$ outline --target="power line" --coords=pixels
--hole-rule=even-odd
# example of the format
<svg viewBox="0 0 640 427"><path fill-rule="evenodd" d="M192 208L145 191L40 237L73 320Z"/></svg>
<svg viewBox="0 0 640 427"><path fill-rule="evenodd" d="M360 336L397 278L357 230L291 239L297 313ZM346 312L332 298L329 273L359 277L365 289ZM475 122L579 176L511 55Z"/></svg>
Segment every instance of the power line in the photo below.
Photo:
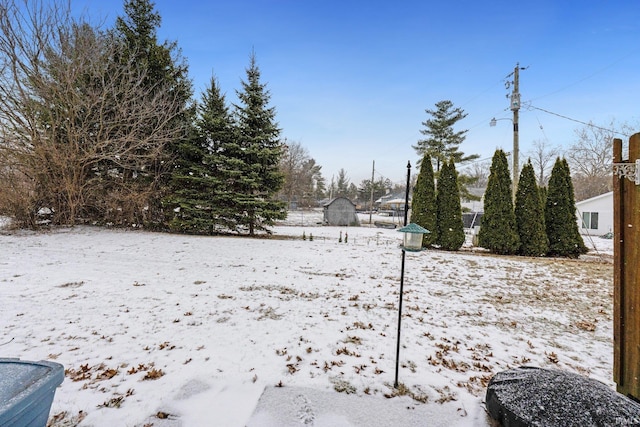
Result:
<svg viewBox="0 0 640 427"><path fill-rule="evenodd" d="M621 57L620 57L604 67L582 78L564 86L552 92L540 96L533 99L534 101L548 96L554 95L567 89L591 78L598 74L599 74L612 67L623 60L632 55L636 54L640 49L636 49Z"/></svg>
<svg viewBox="0 0 640 427"><path fill-rule="evenodd" d="M551 143L550 142L543 127L543 126L540 121L537 115L536 114L536 119L537 121L542 134L543 134L544 138L545 139L547 143Z"/></svg>
<svg viewBox="0 0 640 427"><path fill-rule="evenodd" d="M388 181L395 185L399 183L396 181L394 181L382 174L376 169L374 167L374 170L378 177ZM400 181L400 184L402 184L402 181Z"/></svg>
<svg viewBox="0 0 640 427"><path fill-rule="evenodd" d="M477 160L466 163L463 165L461 165L461 168L473 165L479 163L488 161L493 159L493 156L489 157L488 157L481 159L477 159ZM510 150L509 152L505 152L505 153L507 156L511 155L511 154Z"/></svg>
<svg viewBox="0 0 640 427"><path fill-rule="evenodd" d="M557 113L546 110L542 108L536 107L530 104L526 107L529 108L539 110L552 115L572 121L594 128L602 130L627 137L630 137L630 135L614 130L602 127L576 119Z"/></svg>
<svg viewBox="0 0 640 427"><path fill-rule="evenodd" d="M479 98L486 93L493 89L494 87L503 82L504 79L502 79L488 87L484 90L471 98L459 106L462 108Z"/></svg>

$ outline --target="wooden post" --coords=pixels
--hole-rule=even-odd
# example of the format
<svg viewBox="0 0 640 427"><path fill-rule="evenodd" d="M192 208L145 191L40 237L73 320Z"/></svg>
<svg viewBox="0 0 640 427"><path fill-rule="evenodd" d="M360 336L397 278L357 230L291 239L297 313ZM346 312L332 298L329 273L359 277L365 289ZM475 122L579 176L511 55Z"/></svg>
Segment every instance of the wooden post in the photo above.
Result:
<svg viewBox="0 0 640 427"><path fill-rule="evenodd" d="M638 266L640 265L640 187L630 177L630 171L635 169L635 161L640 158L640 134L635 134L629 140L629 159L622 160L622 141L614 138L613 151L614 168L618 168L613 177L614 197L614 366L613 375L619 392L640 401L640 275Z"/></svg>

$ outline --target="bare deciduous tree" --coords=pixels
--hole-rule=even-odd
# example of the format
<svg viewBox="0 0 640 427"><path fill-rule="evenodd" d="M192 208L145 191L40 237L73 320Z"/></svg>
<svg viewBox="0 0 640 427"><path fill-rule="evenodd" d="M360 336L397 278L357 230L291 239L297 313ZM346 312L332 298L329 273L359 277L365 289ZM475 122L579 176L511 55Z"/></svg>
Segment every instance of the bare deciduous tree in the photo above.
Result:
<svg viewBox="0 0 640 427"><path fill-rule="evenodd" d="M575 130L577 141L570 146L566 153L566 157L575 173L588 177L599 177L604 175L611 174L612 152L613 139L616 134L612 131L597 127L591 123ZM609 125L611 129L616 126L613 120Z"/></svg>
<svg viewBox="0 0 640 427"><path fill-rule="evenodd" d="M15 184L0 191L0 199L5 214L12 214L22 225L32 226L36 224L38 212L46 209L52 212L51 220L57 224L72 224L85 219L126 223L144 221L150 198L159 191L158 178L169 162L162 158L163 147L182 133L171 120L182 111L179 103L170 92L143 85L144 72L131 61L124 60L118 40L86 23L72 21L68 8L57 2L0 0L0 179Z"/></svg>
<svg viewBox="0 0 640 427"><path fill-rule="evenodd" d="M474 162L465 168L460 174L469 177L469 181L473 181L473 186L476 187L483 188L487 186L489 176L490 172L491 160L484 161L478 161Z"/></svg>
<svg viewBox="0 0 640 427"><path fill-rule="evenodd" d="M630 134L630 126L626 124L619 124L612 120L607 124L603 126L597 126L591 123L575 130L577 141L568 148L565 154L571 169L576 201L578 201L599 195L612 190L612 151L613 139L621 134Z"/></svg>
<svg viewBox="0 0 640 427"><path fill-rule="evenodd" d="M562 155L562 153L559 147L549 144L548 141L540 140L533 140L533 147L527 154L537 175L537 185L543 187L547 185L549 177L548 175L554 164L556 158Z"/></svg>
<svg viewBox="0 0 640 427"><path fill-rule="evenodd" d="M293 201L295 196L299 195L299 187L303 164L309 157L308 150L298 142L290 142L285 140L285 144L286 148L284 156L281 159L280 166L281 170L284 175L285 181L281 193L285 196L289 203Z"/></svg>
<svg viewBox="0 0 640 427"><path fill-rule="evenodd" d="M307 149L298 142L287 142L285 154L281 159L280 168L285 178L284 185L279 194L285 197L290 204L294 201L307 206L313 204L319 183L323 182L321 174L321 166L317 165L315 160L311 158Z"/></svg>

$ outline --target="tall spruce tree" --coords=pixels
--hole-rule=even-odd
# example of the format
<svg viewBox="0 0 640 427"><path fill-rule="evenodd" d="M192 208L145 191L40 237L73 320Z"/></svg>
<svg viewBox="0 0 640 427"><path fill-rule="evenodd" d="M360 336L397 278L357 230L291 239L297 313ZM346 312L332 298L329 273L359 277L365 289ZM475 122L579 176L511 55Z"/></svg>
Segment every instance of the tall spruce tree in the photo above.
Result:
<svg viewBox="0 0 640 427"><path fill-rule="evenodd" d="M335 197L345 197L349 198L349 191L350 181L344 168L342 168L338 171L338 175L336 185L336 192Z"/></svg>
<svg viewBox="0 0 640 427"><path fill-rule="evenodd" d="M204 138L208 150L204 160L212 184L210 197L212 215L217 228L223 231L238 231L238 219L237 214L240 209L237 202L239 196L238 189L234 184L237 180L243 153L236 137L233 118L216 79L212 77L208 88L199 107L199 115L197 123L200 138Z"/></svg>
<svg viewBox="0 0 640 427"><path fill-rule="evenodd" d="M153 103L156 94L169 94L176 100L175 105L176 111L172 112L174 118L166 125L182 131L179 137L164 141L161 160L139 165L135 170L124 169L122 173L125 183L130 182L139 186L141 192L150 193L150 199L148 204L151 226L157 226L164 221L161 202L168 188L168 183L171 178L175 158L186 154L186 162L191 161L190 154L184 151L183 141L195 135L192 125L195 112L190 103L192 95L192 85L188 75L188 67L186 62L180 55L177 43L167 41L160 43L157 36L157 31L161 23L161 16L155 9L155 4L149 0L124 0L124 15L116 18L114 33L115 37L122 41L123 48L119 59L123 62L134 61L144 77L143 84L149 89L150 98L139 101ZM143 126L143 131L148 130L148 138L154 138L152 130L158 124L150 122L148 126Z"/></svg>
<svg viewBox="0 0 640 427"><path fill-rule="evenodd" d="M548 255L575 258L588 251L579 232L575 212L576 212L574 196L570 173L566 160L557 158L549 180L545 208L545 223L547 236L549 240L549 250Z"/></svg>
<svg viewBox="0 0 640 427"><path fill-rule="evenodd" d="M269 107L270 94L266 87L260 80L260 71L257 65L254 52L250 57L250 64L246 71L247 80L242 82L242 90L236 92L240 103L235 106L236 136L241 152L237 153L238 170L241 174L236 177L238 198L234 201L239 205L241 215L237 217L239 223L247 228L250 235L260 230L269 232L268 226L273 225L274 220L286 218L286 203L276 200L275 196L284 183L284 177L279 168L280 159L283 154L283 145L279 138L280 131L275 120L275 107Z"/></svg>
<svg viewBox="0 0 640 427"><path fill-rule="evenodd" d="M170 90L176 97L186 103L192 95L192 87L188 75L188 67L185 60L180 56L177 42L164 41L162 44L158 41L157 32L162 20L160 15L155 9L155 2L148 0L124 0L124 16L117 17L115 24L115 34L123 40L125 48L122 55L127 58L134 57L138 65L145 73L145 85L156 88L160 91Z"/></svg>
<svg viewBox="0 0 640 427"><path fill-rule="evenodd" d="M480 246L498 254L516 254L520 246L520 243L516 227L516 222L512 199L511 180L509 173L506 155L503 150L498 149L493 156L487 187L484 198L484 213L482 217L482 223L478 237Z"/></svg>
<svg viewBox="0 0 640 427"><path fill-rule="evenodd" d="M232 119L224 97L214 76L212 75L209 86L202 95L202 101L197 105L196 135L181 142L177 147L178 156L173 169L171 183L172 192L165 200L174 213L169 225L172 231L200 234L211 234L221 231L236 231L236 224L232 219L237 208L234 203L234 198L228 185L229 179L235 168L230 164L233 160L227 155L234 143Z"/></svg>
<svg viewBox="0 0 640 427"><path fill-rule="evenodd" d="M548 251L549 243L546 233L544 222L544 210L533 167L530 160L523 168L519 178L515 204L515 214L517 229L521 245L519 254L527 256L545 256Z"/></svg>
<svg viewBox="0 0 640 427"><path fill-rule="evenodd" d="M205 141L194 134L191 138L187 138L176 144L175 151L180 154L175 160L169 184L171 190L163 199L163 204L165 208L165 220L170 231L191 234L212 234L214 229L211 216L211 204L208 196L211 192L211 182L209 172L204 162L207 152Z"/></svg>
<svg viewBox="0 0 640 427"><path fill-rule="evenodd" d="M462 216L459 187L458 189L457 174L454 162L443 161L437 185L436 206L437 212L436 243L441 249L454 251L459 249L463 245L465 240L464 227Z"/></svg>
<svg viewBox="0 0 640 427"><path fill-rule="evenodd" d="M420 170L415 187L413 191L411 221L430 231L430 233L425 235L423 239L423 246L427 247L434 243L436 236L437 213L436 204L436 197L433 167L429 155L425 155L422 160Z"/></svg>

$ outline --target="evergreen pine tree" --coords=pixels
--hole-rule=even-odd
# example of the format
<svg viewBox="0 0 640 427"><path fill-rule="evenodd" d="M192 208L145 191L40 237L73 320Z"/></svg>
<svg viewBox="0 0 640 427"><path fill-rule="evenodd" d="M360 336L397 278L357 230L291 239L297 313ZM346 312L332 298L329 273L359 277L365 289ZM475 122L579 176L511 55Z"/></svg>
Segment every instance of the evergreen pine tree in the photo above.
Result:
<svg viewBox="0 0 640 427"><path fill-rule="evenodd" d="M439 173L441 165L448 159L452 159L453 163L459 163L477 159L480 155L472 155L466 156L459 149L460 144L464 141L467 130L453 131L454 124L468 116L461 108L454 108L453 103L449 100L444 100L436 103L436 110L425 110L431 117L421 124L426 128L419 131L427 138L419 141L413 148L422 156L427 155L434 161L436 166L435 170Z"/></svg>
<svg viewBox="0 0 640 427"><path fill-rule="evenodd" d="M115 34L124 40L123 60L133 57L145 76L144 84L149 87L153 87L160 91L170 90L177 97L185 103L190 99L192 92L191 82L188 77L188 68L186 63L179 54L177 43L166 41L160 44L157 37L157 30L161 24L161 16L155 9L154 3L149 0L126 0L124 4L125 15L117 17L115 24Z"/></svg>
<svg viewBox="0 0 640 427"><path fill-rule="evenodd" d="M442 165L437 185L436 205L437 215L436 238L436 243L441 249L454 251L459 249L463 245L465 240L464 227L462 216L460 197L454 161L449 162L445 161Z"/></svg>
<svg viewBox="0 0 640 427"><path fill-rule="evenodd" d="M545 256L548 250L549 244L544 223L544 210L536 181L534 169L530 161L523 167L518 184L515 205L515 215L518 234L521 243L520 250L520 254L527 256Z"/></svg>
<svg viewBox="0 0 640 427"><path fill-rule="evenodd" d="M192 234L213 234L213 227L211 219L211 209L208 197L209 191L208 172L204 162L207 151L203 140L195 135L192 138L187 138L176 145L176 151L180 154L174 163L171 179L169 185L172 190L163 200L166 212L166 220L168 220L168 226L170 231Z"/></svg>
<svg viewBox="0 0 640 427"><path fill-rule="evenodd" d="M344 168L341 168L338 172L337 182L336 185L337 185L335 197L345 197L349 198L349 191L350 181Z"/></svg>
<svg viewBox="0 0 640 427"><path fill-rule="evenodd" d="M428 247L435 241L436 233L436 221L437 217L435 188L433 167L429 155L425 155L422 160L420 170L413 193L411 212L411 221L432 232L423 236L423 247Z"/></svg>
<svg viewBox="0 0 640 427"><path fill-rule="evenodd" d="M230 177L229 171L235 168L229 164L233 161L227 154L234 143L233 134L233 123L224 97L221 93L215 77L211 77L209 86L203 94L197 110L198 116L196 123L197 135L182 141L177 147L178 156L173 169L171 183L172 192L166 201L175 212L170 223L170 229L181 232L201 234L212 234L220 230L235 231L235 223L231 220L237 208L233 202L234 198L227 184Z"/></svg>
<svg viewBox="0 0 640 427"><path fill-rule="evenodd" d="M176 42L158 42L157 31L161 23L161 16L154 8L154 3L149 0L124 0L124 15L116 18L114 36L123 42L123 49L119 60L125 62L134 61L144 78L142 83L149 89L152 98L139 101L153 103L155 96L168 94L178 101L175 105L176 110L169 113L174 119L166 125L180 130L176 139L165 142L161 160L139 165L136 170L124 169L122 173L125 183L138 186L140 193L150 194L148 203L150 226L158 226L164 221L161 202L167 189L168 183L171 178L174 158L186 154L185 162L190 162L192 153L182 145L186 139L196 136L192 127L195 111L189 104L192 94L192 85L188 75L188 68L186 62L180 55ZM151 134L154 124L150 123L148 127L149 138L154 138ZM156 119L149 116L150 122ZM144 125L142 132L146 131Z"/></svg>
<svg viewBox="0 0 640 427"><path fill-rule="evenodd" d="M557 158L552 171L549 181L545 207L545 223L547 236L549 240L549 250L548 255L576 258L588 251L579 232L575 212L575 202L570 173L566 160Z"/></svg>
<svg viewBox="0 0 640 427"><path fill-rule="evenodd" d="M454 130L454 126L468 115L462 109L454 106L453 102L449 100L436 102L434 110L424 110L430 117L421 124L425 127L419 131L426 138L420 140L413 147L421 157L429 155L435 167L435 178L439 176L441 166L447 159L455 164L468 162L479 158L479 154L465 155L459 148L466 138L467 130ZM475 179L462 175L457 177L461 196L467 199L472 200L479 199L468 191L467 186L473 184Z"/></svg>
<svg viewBox="0 0 640 427"><path fill-rule="evenodd" d="M511 180L509 173L506 155L503 150L496 150L492 160L487 187L484 198L484 213L482 217L480 231L478 237L479 245L495 253L502 254L514 254L518 251L520 243L516 227L516 222L512 199Z"/></svg>
<svg viewBox="0 0 640 427"><path fill-rule="evenodd" d="M240 175L236 177L239 197L235 201L239 206L241 215L237 217L240 223L248 229L250 236L258 230L269 231L267 226L273 225L274 220L286 218L286 203L276 200L275 196L284 183L284 177L279 168L280 159L283 154L283 145L279 139L280 130L275 121L275 108L268 106L270 94L265 85L260 82L260 71L257 65L255 54L251 53L250 66L246 70L247 80L242 82L242 90L237 92L240 104L234 105L238 143L241 150L237 158Z"/></svg>
<svg viewBox="0 0 640 427"><path fill-rule="evenodd" d="M209 88L203 96L202 102L199 108L199 118L197 122L200 137L205 140L208 150L204 160L211 184L210 191L211 211L217 228L227 231L238 232L238 214L240 208L237 202L241 195L238 191L238 187L234 184L237 180L242 160L242 150L238 142L234 128L234 122L223 95L215 78L212 77Z"/></svg>

